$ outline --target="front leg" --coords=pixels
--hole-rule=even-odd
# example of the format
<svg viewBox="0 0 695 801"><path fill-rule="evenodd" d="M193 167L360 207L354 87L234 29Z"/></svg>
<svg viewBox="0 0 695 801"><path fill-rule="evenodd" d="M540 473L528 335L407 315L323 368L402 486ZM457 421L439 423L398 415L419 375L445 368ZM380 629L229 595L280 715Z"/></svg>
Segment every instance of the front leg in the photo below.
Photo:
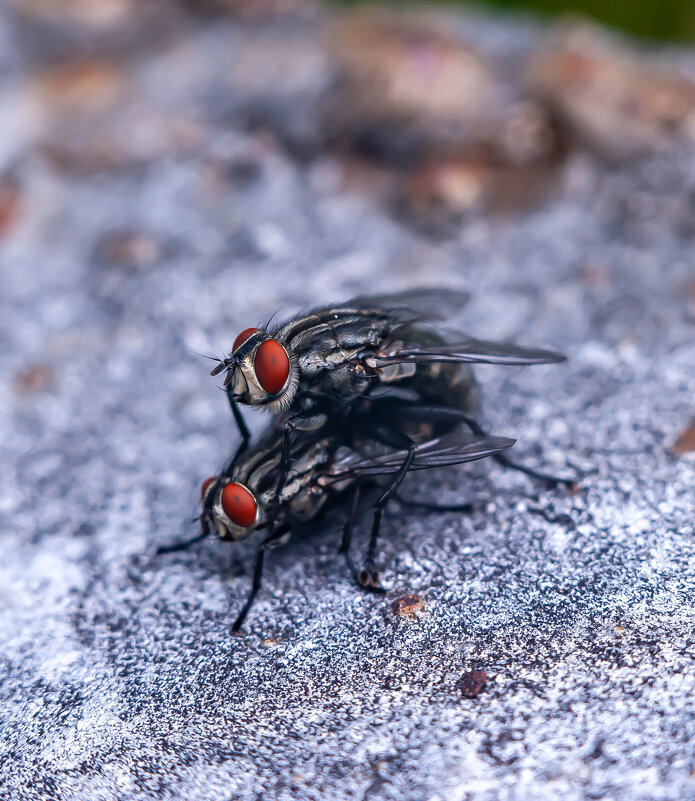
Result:
<svg viewBox="0 0 695 801"><path fill-rule="evenodd" d="M297 414L288 417L283 424L283 434L280 467L280 474L270 506L269 515L269 525L273 526L281 503L281 495L288 478L292 462L292 447L297 431L314 431L326 423L326 414Z"/></svg>
<svg viewBox="0 0 695 801"><path fill-rule="evenodd" d="M231 392L231 388L227 385L226 392L230 407L241 438L241 442L233 456L227 463L221 474L230 477L238 460L249 447L250 439L250 433L236 402L233 397Z"/></svg>
<svg viewBox="0 0 695 801"><path fill-rule="evenodd" d="M275 523L281 502L281 495L287 480L291 466L291 449L294 437L295 429L294 417L290 417L283 423L283 434L281 451L280 472L274 495L269 507L268 516L268 524L271 528Z"/></svg>

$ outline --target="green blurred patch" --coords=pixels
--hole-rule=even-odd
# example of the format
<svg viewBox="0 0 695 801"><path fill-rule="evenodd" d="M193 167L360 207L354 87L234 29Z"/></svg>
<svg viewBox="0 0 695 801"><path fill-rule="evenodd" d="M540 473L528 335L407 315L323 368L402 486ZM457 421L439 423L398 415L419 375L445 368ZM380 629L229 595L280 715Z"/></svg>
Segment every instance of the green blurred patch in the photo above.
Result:
<svg viewBox="0 0 695 801"><path fill-rule="evenodd" d="M489 5L512 10L525 10L543 14L556 15L578 15L591 18L606 24L640 36L661 39L687 41L695 40L695 0L578 0L572 3L565 0L482 0L475 5ZM463 0L458 0L458 4L463 5L470 4ZM391 4L402 4L397 1L391 0ZM357 0L342 0L346 2L353 2Z"/></svg>
<svg viewBox="0 0 695 801"><path fill-rule="evenodd" d="M491 0L492 4L509 8L523 8L553 14L569 13L580 14L641 36L665 39L688 40L695 38L695 0L580 0L574 3L568 3L564 0L526 0L522 2L515 0Z"/></svg>

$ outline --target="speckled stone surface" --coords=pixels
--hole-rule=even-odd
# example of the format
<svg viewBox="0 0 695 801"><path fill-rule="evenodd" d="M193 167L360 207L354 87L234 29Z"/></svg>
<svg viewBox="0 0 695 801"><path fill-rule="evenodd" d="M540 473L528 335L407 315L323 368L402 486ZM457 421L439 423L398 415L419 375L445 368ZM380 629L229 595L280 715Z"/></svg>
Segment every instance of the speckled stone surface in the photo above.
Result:
<svg viewBox="0 0 695 801"><path fill-rule="evenodd" d="M694 456L673 457L667 450L695 412L695 320L692 300L695 153L667 151L610 170L588 153L574 153L563 169L560 190L546 205L507 217L473 217L446 239L428 238L399 222L370 197L341 192L330 155L299 165L273 145L235 127L233 110L243 91L231 62L254 49L234 21L199 19L184 32L141 52L127 69L141 96L160 98L147 135L132 144L125 129L114 134L128 152L107 170L82 169L45 154L43 119L27 109L26 60L10 53L0 63L1 114L14 114L0 141L3 169L22 193L0 251L0 798L16 801L343 799L438 801L695 799L695 551ZM416 476L409 484L413 495L449 501L484 500L472 516L418 514L390 508L379 556L387 598L360 593L336 553L342 517L337 513L308 538L271 554L262 592L240 637L228 629L249 588L254 544L206 542L184 553L157 558L155 548L193 533L199 483L221 465L236 439L225 401L200 353L219 355L246 326L322 302L421 284L467 285L474 298L453 324L475 335L555 348L569 354L567 364L529 369L480 368L487 425L495 434L517 436L516 458L566 474L585 472L579 493L541 490L523 477L488 463ZM536 31L524 25L462 19L491 53L505 53L533 41ZM488 686L476 698L465 698L456 682L470 670L485 670ZM426 608L414 616L395 616L391 602L407 592L422 596ZM170 120L187 116L184 134L169 139ZM310 42L305 21L286 30ZM367 522L362 524L355 548L364 548ZM248 415L256 431L266 420Z"/></svg>

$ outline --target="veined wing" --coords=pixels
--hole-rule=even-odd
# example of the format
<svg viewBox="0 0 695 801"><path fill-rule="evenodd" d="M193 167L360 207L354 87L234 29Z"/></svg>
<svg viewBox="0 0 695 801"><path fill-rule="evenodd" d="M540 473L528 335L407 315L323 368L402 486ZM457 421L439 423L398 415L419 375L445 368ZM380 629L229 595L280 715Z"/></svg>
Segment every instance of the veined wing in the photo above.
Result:
<svg viewBox="0 0 695 801"><path fill-rule="evenodd" d="M484 458L507 449L514 445L517 440L501 437L458 433L425 441L419 445L410 469L418 470L455 465ZM351 478L368 477L393 474L400 469L407 454L406 450L397 450L369 457L364 457L358 454L352 454L336 464L322 477L322 483L332 483Z"/></svg>
<svg viewBox="0 0 695 801"><path fill-rule="evenodd" d="M499 343L466 337L462 337L457 343L445 343L419 348L411 343L391 348L385 345L383 352L370 356L367 363L371 366L379 368L402 363L448 362L485 363L507 365L527 365L562 362L566 360L565 356L553 351L535 348L527 348L508 343Z"/></svg>
<svg viewBox="0 0 695 801"><path fill-rule="evenodd" d="M345 306L363 309L380 309L388 311L400 319L421 320L444 320L465 306L470 298L470 294L464 290L439 287L423 287L411 289L396 293L357 297L347 302Z"/></svg>
<svg viewBox="0 0 695 801"><path fill-rule="evenodd" d="M294 336L298 333L297 325L335 324L353 319L389 318L395 323L415 322L419 320L439 320L447 318L466 304L470 295L466 291L441 288L418 288L397 293L366 296L359 296L332 306L324 306L313 309L276 327L277 332L291 331Z"/></svg>

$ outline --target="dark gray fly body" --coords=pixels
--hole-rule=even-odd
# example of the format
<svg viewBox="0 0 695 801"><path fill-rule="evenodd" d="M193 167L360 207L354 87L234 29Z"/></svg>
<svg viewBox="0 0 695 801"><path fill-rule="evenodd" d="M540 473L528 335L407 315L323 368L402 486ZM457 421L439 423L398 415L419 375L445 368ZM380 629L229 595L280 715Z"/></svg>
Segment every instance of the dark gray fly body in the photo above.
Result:
<svg viewBox="0 0 695 801"><path fill-rule="evenodd" d="M394 477L400 483L403 465L409 454L407 449L387 448L373 441L353 437L353 432L326 426L320 432L297 438L291 448L291 466L285 475L283 467L283 431L273 427L220 475L204 481L202 488L202 533L195 540L213 531L223 540L241 540L259 531L267 532L259 547L251 594L234 625L235 631L240 627L260 586L265 552L286 542L292 531L314 521L325 511L347 495L352 495L351 511L344 529L341 548L356 579L363 586L379 592L378 575L374 563L382 511L395 492ZM500 453L515 444L512 439L454 432L451 424L438 425L438 435L427 438L413 435L418 447L407 468L407 472L460 464ZM356 572L349 556L349 546L360 497L369 488L377 489L379 496L374 505L375 514L364 569ZM412 430L419 424L412 407L403 410L401 422ZM388 400L382 413L391 415L394 407Z"/></svg>
<svg viewBox="0 0 695 801"><path fill-rule="evenodd" d="M550 484L573 484L511 462L505 452L515 441L488 435L476 420L477 389L471 366L476 363L528 365L563 361L564 357L554 352L474 339L461 335L446 335L433 325L465 305L467 294L446 289L421 289L390 295L357 298L336 306L316 309L269 330L249 328L239 334L228 357L215 366L213 376L224 372L224 386L243 441L222 471L202 484L201 534L186 543L162 550L178 550L215 531L224 540L240 540L261 529L266 532L258 552L251 593L233 628L239 629L260 586L265 552L285 541L290 531L315 520L339 499L350 493L352 501L341 545L356 579L365 588L381 592L375 563L382 513L409 472L489 457ZM362 493L370 485L377 488L369 543L363 568L357 572L349 560L349 544ZM238 405L266 408L277 415L265 435L253 446Z"/></svg>
<svg viewBox="0 0 695 801"><path fill-rule="evenodd" d="M355 398L369 393L379 384L391 386L410 381L417 375L419 392L425 392L435 364L457 365L448 372L449 378L463 365L477 363L527 365L562 361L564 357L552 351L522 348L511 344L481 341L461 335L449 339L428 326L432 321L445 319L466 304L468 294L446 289L421 289L390 295L355 298L343 304L314 310L267 331L251 328L239 333L229 356L212 369L213 376L225 371L224 383L231 401L245 405L266 407L272 412L289 411L300 417L324 406L349 403ZM467 367L462 374L471 376Z"/></svg>
<svg viewBox="0 0 695 801"><path fill-rule="evenodd" d="M433 327L432 322L448 318L468 302L466 292L440 288L423 288L394 294L355 298L337 306L316 309L277 326L271 331L249 328L239 334L229 356L212 369L213 376L225 371L224 382L232 411L242 436L240 454L247 448L250 435L237 405L249 405L280 413L285 432L284 461L285 472L289 467L289 442L294 433L318 429L339 414L364 428L364 433L395 447L407 447L399 432L392 429L386 420L376 426L367 415L354 415L354 407L368 397L408 393L414 403L428 406L431 418L458 416L458 421L477 434L486 434L475 418L477 390L470 364L530 365L563 361L565 357L555 352L475 339L462 335L445 336ZM496 459L548 484L570 483L511 462L505 455Z"/></svg>

